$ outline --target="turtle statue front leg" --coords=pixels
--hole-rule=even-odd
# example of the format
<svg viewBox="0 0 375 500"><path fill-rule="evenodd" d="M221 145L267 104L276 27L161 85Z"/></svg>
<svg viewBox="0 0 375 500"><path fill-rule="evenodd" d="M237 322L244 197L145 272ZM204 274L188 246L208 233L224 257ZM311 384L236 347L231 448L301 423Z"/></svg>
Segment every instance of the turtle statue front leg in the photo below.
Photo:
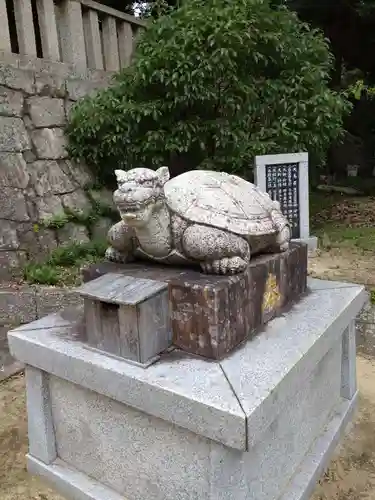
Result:
<svg viewBox="0 0 375 500"><path fill-rule="evenodd" d="M186 229L182 237L181 243L186 257L199 262L203 272L214 274L235 274L244 271L248 265L250 260L250 248L246 240L234 234L216 228L194 224Z"/></svg>
<svg viewBox="0 0 375 500"><path fill-rule="evenodd" d="M109 230L107 237L110 246L107 248L105 256L107 260L119 263L125 263L133 261L134 259L135 237L134 232L124 221L120 221L112 226Z"/></svg>

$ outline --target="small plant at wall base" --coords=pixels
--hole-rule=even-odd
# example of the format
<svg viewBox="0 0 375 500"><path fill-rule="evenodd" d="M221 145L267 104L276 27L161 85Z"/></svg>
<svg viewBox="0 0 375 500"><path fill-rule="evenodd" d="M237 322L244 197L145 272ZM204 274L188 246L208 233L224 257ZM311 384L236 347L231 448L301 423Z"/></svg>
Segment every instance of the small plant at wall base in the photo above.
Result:
<svg viewBox="0 0 375 500"><path fill-rule="evenodd" d="M36 227L37 230L37 226L41 226L47 229L51 229L56 230L62 229L64 226L70 222L70 218L69 218L68 214L64 213L60 214L58 214L46 219L42 220Z"/></svg>
<svg viewBox="0 0 375 500"><path fill-rule="evenodd" d="M35 225L35 231L38 231L40 227L56 231L63 229L66 225L72 223L85 227L89 236L92 241L85 243L74 243L62 246L52 251L51 255L45 262L39 263L31 262L26 265L24 269L24 279L31 284L60 285L73 285L80 281L80 270L82 265L104 259L107 242L93 238L95 225L103 217L107 218L116 223L119 219L119 213L111 207L102 202L93 195L90 187L87 187L86 193L91 204L91 208L88 212L76 211L66 208L64 212L45 219Z"/></svg>
<svg viewBox="0 0 375 500"><path fill-rule="evenodd" d="M155 168L168 164L173 174L192 168L211 168L236 172L248 177L255 155L307 150L318 159L323 157L331 141L341 135L343 116L351 109L347 99L328 87L332 62L327 43L322 34L301 22L295 14L283 8L274 11L265 0L184 0L181 7L151 23L138 42L132 65L117 76L111 87L81 101L74 109L67 129L70 155L77 160L83 160L92 167L97 178L106 184L113 184L113 168L143 166Z"/></svg>
<svg viewBox="0 0 375 500"><path fill-rule="evenodd" d="M66 245L59 247L52 251L50 256L44 263L30 263L25 266L24 271L24 280L31 284L58 285L75 285L80 279L80 270L82 265L95 262L103 259L107 245L106 241L96 240L85 243L75 243Z"/></svg>

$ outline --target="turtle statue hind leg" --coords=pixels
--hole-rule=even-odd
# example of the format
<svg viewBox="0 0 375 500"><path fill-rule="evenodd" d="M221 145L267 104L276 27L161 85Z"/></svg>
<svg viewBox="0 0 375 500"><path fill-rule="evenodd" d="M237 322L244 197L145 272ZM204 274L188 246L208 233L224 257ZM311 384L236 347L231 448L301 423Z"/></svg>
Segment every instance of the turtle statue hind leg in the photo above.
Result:
<svg viewBox="0 0 375 500"><path fill-rule="evenodd" d="M274 225L277 231L276 240L276 246L275 251L280 252L284 252L288 250L290 242L291 236L291 232L289 224L286 221L280 210L277 209L272 211L270 214ZM278 204L277 203L276 208Z"/></svg>
<svg viewBox="0 0 375 500"><path fill-rule="evenodd" d="M279 251L284 252L288 250L290 245L290 241L291 233L289 226L284 226L279 232L276 239L278 247L279 247Z"/></svg>
<svg viewBox="0 0 375 500"><path fill-rule="evenodd" d="M250 260L250 247L246 240L232 233L226 231L211 227L194 224L186 229L182 237L182 244L185 255L189 258L200 263L203 272L213 274L235 274L244 271L248 265Z"/></svg>

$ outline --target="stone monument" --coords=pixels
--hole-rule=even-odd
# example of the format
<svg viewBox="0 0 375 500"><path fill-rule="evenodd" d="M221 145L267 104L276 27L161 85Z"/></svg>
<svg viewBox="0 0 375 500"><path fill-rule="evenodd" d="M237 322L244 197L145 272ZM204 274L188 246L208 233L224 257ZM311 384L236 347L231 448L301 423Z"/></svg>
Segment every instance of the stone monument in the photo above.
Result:
<svg viewBox="0 0 375 500"><path fill-rule="evenodd" d="M291 154L285 154L257 156L255 160L255 182L260 189L268 193L273 200L277 200L280 204L282 212L288 219L291 229L291 236L293 240L302 241L308 244L310 251L314 252L317 247L317 238L310 235L309 206L309 182L308 153L293 153Z"/></svg>
<svg viewBox="0 0 375 500"><path fill-rule="evenodd" d="M84 269L84 284L76 291L84 299L84 308L59 312L9 332L10 353L26 365L27 402L29 429L28 470L49 480L68 500L307 500L353 414L357 400L354 320L367 298L363 286L307 279L307 244L290 242L290 227L274 202L258 188L232 175L195 171L168 181L168 170L139 169L117 173L119 187L114 196L123 220L110 231L108 257L113 260Z"/></svg>

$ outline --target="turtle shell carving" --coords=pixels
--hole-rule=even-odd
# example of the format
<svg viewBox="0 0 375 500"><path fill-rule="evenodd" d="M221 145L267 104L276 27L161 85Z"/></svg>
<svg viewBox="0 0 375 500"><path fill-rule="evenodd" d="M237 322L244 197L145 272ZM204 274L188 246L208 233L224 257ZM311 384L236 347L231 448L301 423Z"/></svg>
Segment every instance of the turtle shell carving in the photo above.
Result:
<svg viewBox="0 0 375 500"><path fill-rule="evenodd" d="M261 191L254 185L238 177L222 172L198 171L190 171L168 181L164 187L164 193L167 204L171 210L187 221L214 227L229 231L240 236L257 236L273 234L277 232L270 216L270 211L279 210L279 206L270 198L268 194Z"/></svg>

